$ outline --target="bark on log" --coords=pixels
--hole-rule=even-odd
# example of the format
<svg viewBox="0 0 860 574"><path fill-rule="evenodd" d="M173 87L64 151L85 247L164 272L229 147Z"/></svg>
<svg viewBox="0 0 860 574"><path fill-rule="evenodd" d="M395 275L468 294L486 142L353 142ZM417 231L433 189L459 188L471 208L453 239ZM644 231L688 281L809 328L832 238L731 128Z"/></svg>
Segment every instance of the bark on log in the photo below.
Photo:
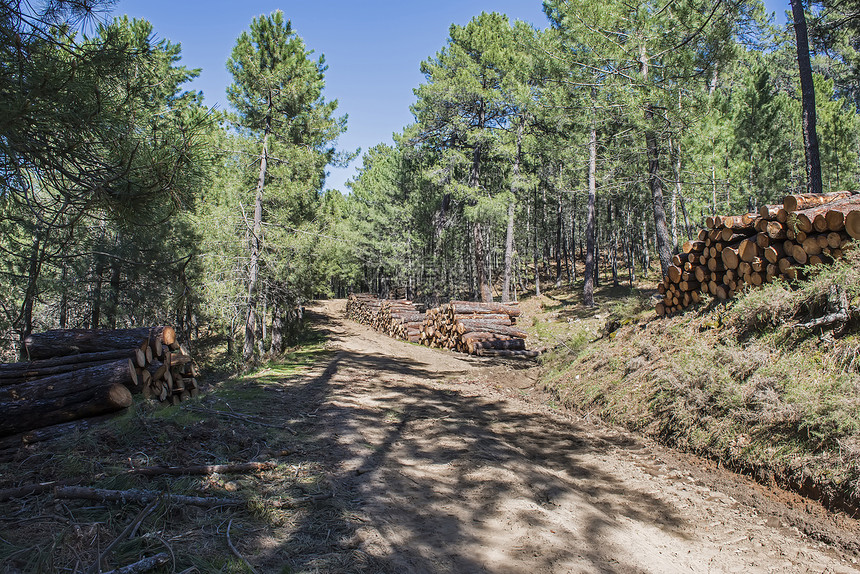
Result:
<svg viewBox="0 0 860 574"><path fill-rule="evenodd" d="M475 332L487 332L521 338L526 339L528 334L523 331L519 330L514 327L508 327L488 322L472 320L463 320L458 323L455 330L461 335L466 333Z"/></svg>
<svg viewBox="0 0 860 574"><path fill-rule="evenodd" d="M456 314L465 313L481 313L496 314L503 313L513 317L519 317L522 311L517 307L511 304L491 303L479 303L464 301L453 301L449 304L449 308Z"/></svg>
<svg viewBox="0 0 860 574"><path fill-rule="evenodd" d="M0 404L8 401L52 399L81 392L94 387L115 384L120 384L128 387L132 386L132 374L136 371L130 359L121 359L116 361L82 369L72 372L55 375L20 384L0 387Z"/></svg>
<svg viewBox="0 0 860 574"><path fill-rule="evenodd" d="M109 571L104 571L100 574L140 574L154 569L170 562L170 555L166 552L162 552L153 556L145 558L131 564Z"/></svg>
<svg viewBox="0 0 860 574"><path fill-rule="evenodd" d="M125 386L119 384L94 386L81 392L52 399L42 399L7 402L0 403L0 437L38 428L117 411L132 405L132 395Z"/></svg>
<svg viewBox="0 0 860 574"><path fill-rule="evenodd" d="M24 340L23 353L28 360L46 359L59 356L119 349L126 349L131 350L140 347L142 341L147 339L151 342L157 340L169 345L175 341L175 330L168 326L150 328L89 330L80 329L64 330L55 330L31 334Z"/></svg>
<svg viewBox="0 0 860 574"><path fill-rule="evenodd" d="M810 193L791 195L785 196L783 203L785 210L789 212L793 212L828 203L851 196L853 192L847 191L834 192L819 194L808 194Z"/></svg>

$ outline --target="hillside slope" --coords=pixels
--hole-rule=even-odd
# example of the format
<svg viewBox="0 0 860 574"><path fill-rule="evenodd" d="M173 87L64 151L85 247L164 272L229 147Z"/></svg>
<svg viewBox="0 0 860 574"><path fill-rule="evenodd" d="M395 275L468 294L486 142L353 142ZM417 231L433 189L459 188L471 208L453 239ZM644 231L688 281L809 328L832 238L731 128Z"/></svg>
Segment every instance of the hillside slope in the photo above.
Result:
<svg viewBox="0 0 860 574"><path fill-rule="evenodd" d="M860 256L855 252L841 265L811 272L808 279L792 285L780 282L747 292L733 302L709 304L673 317L658 319L644 295L626 297L591 315L572 301L543 302L531 329L557 348L547 359L542 385L565 405L717 461L766 483L773 482L854 514L860 509L860 342L857 306L860 293Z"/></svg>

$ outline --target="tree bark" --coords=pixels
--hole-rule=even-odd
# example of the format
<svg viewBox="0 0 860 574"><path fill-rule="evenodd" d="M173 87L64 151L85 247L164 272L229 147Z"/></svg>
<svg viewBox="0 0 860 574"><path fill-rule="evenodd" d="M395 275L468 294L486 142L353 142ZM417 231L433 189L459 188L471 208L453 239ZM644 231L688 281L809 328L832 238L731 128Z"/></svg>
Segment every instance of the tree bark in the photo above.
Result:
<svg viewBox="0 0 860 574"><path fill-rule="evenodd" d="M809 51L807 25L802 0L791 0L791 4L795 30L798 66L801 85L802 105L802 126L806 164L807 184L808 193L823 193L818 138L816 128L816 111L814 87Z"/></svg>
<svg viewBox="0 0 860 574"><path fill-rule="evenodd" d="M594 306L595 247L596 185L596 158L597 154L596 119L593 119L590 132L589 151L588 196L586 219L586 246L583 297L584 304L589 307Z"/></svg>
<svg viewBox="0 0 860 574"><path fill-rule="evenodd" d="M24 399L0 402L0 436L4 436L65 422L116 411L131 405L133 397L127 387L121 384L107 384L102 382L94 386L88 386L77 392L58 396L47 396L43 398Z"/></svg>
<svg viewBox="0 0 860 574"><path fill-rule="evenodd" d="M256 190L253 226L250 241L249 273L248 280L248 302L243 350L243 361L247 364L251 362L254 356L254 352L256 332L256 311L258 295L258 289L259 261L262 249L262 208L267 171L268 155L268 141L271 129L271 120L272 98L270 93L268 101L269 112L265 121L264 135L260 157L260 166Z"/></svg>
<svg viewBox="0 0 860 574"><path fill-rule="evenodd" d="M156 355L160 355L159 343L170 344L175 342L175 330L171 327L150 327L116 330L90 330L84 329L62 330L54 330L31 334L24 341L24 357L30 360L38 360L82 353L94 353L117 349L130 350L140 347L143 341L148 339Z"/></svg>
<svg viewBox="0 0 860 574"><path fill-rule="evenodd" d="M508 205L504 263L504 271L502 297L502 302L510 302L510 293L514 239L515 212L517 192L519 191L519 180L522 144L523 126L524 120L520 116L517 128L516 154L515 154L511 185L511 193L512 197Z"/></svg>
<svg viewBox="0 0 860 574"><path fill-rule="evenodd" d="M671 264L671 239L667 225L663 194L663 181L659 174L659 160L660 152L657 133L650 124L645 132L646 152L648 163L648 177L649 187L651 192L656 236L656 246L661 265L662 275L666 275ZM640 71L643 81L647 82L649 71L649 62L645 45L643 44L640 50ZM654 119L654 111L652 103L646 101L644 115L646 122L653 125Z"/></svg>

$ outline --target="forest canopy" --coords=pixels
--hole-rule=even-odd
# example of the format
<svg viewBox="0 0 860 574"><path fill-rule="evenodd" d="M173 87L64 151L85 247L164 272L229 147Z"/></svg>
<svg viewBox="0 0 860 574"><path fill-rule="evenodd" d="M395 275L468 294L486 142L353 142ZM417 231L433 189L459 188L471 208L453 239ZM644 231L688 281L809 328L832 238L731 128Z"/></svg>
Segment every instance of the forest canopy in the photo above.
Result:
<svg viewBox="0 0 860 574"><path fill-rule="evenodd" d="M10 347L32 330L173 323L188 335L226 338L237 359L248 364L267 354L279 354L299 330L305 301L362 290L434 301L449 298L510 300L550 283L582 289L585 303L593 302L595 283L658 279L679 247L712 214L746 212L808 187L810 181L809 102L813 102L822 191L856 188L860 169L858 133L858 22L854 4L830 0L800 5L810 54L810 93L798 62L799 14L785 28L774 25L757 1L686 0L636 3L545 0L546 25L540 29L498 13L480 13L464 25L451 25L447 42L417 66L425 79L414 89L413 118L391 141L367 149L347 194L325 189L326 169L354 159L336 145L348 121L324 95L326 61L307 47L288 15L277 12L255 18L237 39L226 66L232 78L228 110L210 110L186 84L200 72L183 67L180 46L159 37L148 21L108 16L112 3L102 0L0 1L0 252L0 328Z"/></svg>

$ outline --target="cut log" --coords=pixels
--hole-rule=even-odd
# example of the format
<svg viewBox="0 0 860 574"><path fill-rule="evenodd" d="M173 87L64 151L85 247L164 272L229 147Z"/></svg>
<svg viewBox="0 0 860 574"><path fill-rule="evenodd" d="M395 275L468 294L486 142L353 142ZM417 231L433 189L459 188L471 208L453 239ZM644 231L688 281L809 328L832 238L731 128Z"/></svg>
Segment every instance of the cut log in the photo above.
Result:
<svg viewBox="0 0 860 574"><path fill-rule="evenodd" d="M527 338L527 333L514 327L509 327L498 325L493 323L476 320L463 320L458 322L455 329L460 335L471 332L487 332L521 338Z"/></svg>
<svg viewBox="0 0 860 574"><path fill-rule="evenodd" d="M131 350L140 347L142 340L161 340L169 344L167 339L175 343L175 330L168 326L162 326L153 328L88 330L81 329L61 330L55 330L32 334L25 338L23 348L23 356L28 360L36 360L75 354L98 352L109 350L122 349Z"/></svg>
<svg viewBox="0 0 860 574"><path fill-rule="evenodd" d="M860 210L856 211L853 211L846 215L845 222L845 230L848 234L848 235L854 239L860 239Z"/></svg>
<svg viewBox="0 0 860 574"><path fill-rule="evenodd" d="M725 247L721 252L721 259L726 269L737 269L740 260L738 248L734 246Z"/></svg>
<svg viewBox="0 0 860 574"><path fill-rule="evenodd" d="M465 313L503 313L513 317L519 317L522 311L513 304L489 303L479 303L464 301L452 301L448 306L454 314Z"/></svg>
<svg viewBox="0 0 860 574"><path fill-rule="evenodd" d="M786 196L783 201L783 205L786 211L791 212L807 209L811 207L823 205L831 202L849 197L854 194L850 191L835 192L819 194L799 194Z"/></svg>
<svg viewBox="0 0 860 574"><path fill-rule="evenodd" d="M77 393L50 399L41 399L0 402L0 436L4 436L79 419L114 412L132 405L132 395L126 386L119 384L93 386Z"/></svg>
<svg viewBox="0 0 860 574"><path fill-rule="evenodd" d="M770 221L775 220L777 216L779 211L784 206L780 205L764 205L759 208L759 215L761 219Z"/></svg>
<svg viewBox="0 0 860 574"><path fill-rule="evenodd" d="M46 399L53 399L80 392L94 387L115 384L119 384L129 387L133 387L132 374L136 371L130 359L120 360L78 370L73 372L54 375L29 382L0 388L0 402L20 401ZM0 411L0 418L2 418L2 411Z"/></svg>
<svg viewBox="0 0 860 574"><path fill-rule="evenodd" d="M762 248L758 246L757 241L753 238L741 241L738 248L738 254L742 262L751 262L754 258L763 256L763 252Z"/></svg>

